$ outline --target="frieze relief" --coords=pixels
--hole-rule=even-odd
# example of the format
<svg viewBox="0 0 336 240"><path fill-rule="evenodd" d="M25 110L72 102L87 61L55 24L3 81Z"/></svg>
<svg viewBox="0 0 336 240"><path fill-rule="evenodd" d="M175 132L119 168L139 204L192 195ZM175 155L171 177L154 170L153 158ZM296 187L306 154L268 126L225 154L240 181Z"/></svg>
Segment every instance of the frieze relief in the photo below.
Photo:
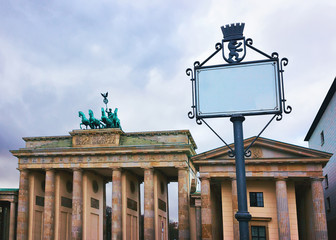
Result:
<svg viewBox="0 0 336 240"><path fill-rule="evenodd" d="M263 153L261 148L259 147L254 147L251 149L252 153L252 158L261 158L263 157Z"/></svg>
<svg viewBox="0 0 336 240"><path fill-rule="evenodd" d="M74 142L74 146L89 146L93 145L108 146L117 146L119 143L119 136L121 135L113 134L100 134L90 135L82 134L84 135L79 135L73 136L74 139L73 144Z"/></svg>
<svg viewBox="0 0 336 240"><path fill-rule="evenodd" d="M87 167L90 165L91 167L96 166L102 167L102 164L137 164L137 163L141 165L146 163L155 164L161 164L166 165L168 161L170 166L178 166L182 162L183 165L186 162L177 157L180 155L174 154L130 154L112 155L114 156L103 155L95 154L97 155L92 155L66 156L68 155L63 156L37 157L27 157L19 159L19 163L20 167L29 168L38 168L53 167L58 168L73 167L78 164L88 164Z"/></svg>

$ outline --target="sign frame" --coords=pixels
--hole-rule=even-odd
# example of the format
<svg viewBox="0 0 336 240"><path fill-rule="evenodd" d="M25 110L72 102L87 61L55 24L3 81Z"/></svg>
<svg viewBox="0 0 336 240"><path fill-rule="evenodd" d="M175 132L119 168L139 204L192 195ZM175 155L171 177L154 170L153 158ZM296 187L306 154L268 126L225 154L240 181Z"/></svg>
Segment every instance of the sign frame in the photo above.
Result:
<svg viewBox="0 0 336 240"><path fill-rule="evenodd" d="M231 117L237 115L248 116L252 115L281 114L282 110L281 97L281 90L279 68L279 59L269 59L267 60L263 60L246 62L242 62L238 64L227 64L204 66L195 66L194 70L195 74L195 106L196 118L208 118L227 117ZM274 109L266 108L259 109L233 110L227 110L223 109L220 111L213 112L203 111L202 102L201 91L202 93L202 87L200 85L203 80L200 76L200 73L203 72L210 71L217 72L221 71L221 74L224 74L224 71L227 70L234 72L233 70L238 71L240 74L242 68L249 68L258 67L262 65L266 65L268 64L273 64L273 69L274 79L270 79L271 83L274 88L274 94L272 97L275 104ZM223 79L222 81L227 83L229 89L236 89L229 84L234 84L230 79L228 80ZM245 86L240 86L236 93L237 95L243 93L242 89ZM234 99L227 99L227 102L231 100L230 105ZM219 95L218 98L222 98ZM232 78L236 77L233 75Z"/></svg>

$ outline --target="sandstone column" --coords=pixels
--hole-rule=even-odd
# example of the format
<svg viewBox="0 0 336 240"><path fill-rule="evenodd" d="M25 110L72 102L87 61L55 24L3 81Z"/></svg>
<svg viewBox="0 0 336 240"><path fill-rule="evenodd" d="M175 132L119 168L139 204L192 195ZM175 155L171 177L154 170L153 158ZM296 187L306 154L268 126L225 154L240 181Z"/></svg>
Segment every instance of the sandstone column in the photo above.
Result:
<svg viewBox="0 0 336 240"><path fill-rule="evenodd" d="M82 238L83 218L82 213L83 215L83 208L82 177L82 169L74 169L73 172L73 180L72 211L72 239L75 240L81 240Z"/></svg>
<svg viewBox="0 0 336 240"><path fill-rule="evenodd" d="M112 169L112 203L111 226L112 240L121 240L122 238L122 196L121 175L121 169L119 168L114 168L116 169Z"/></svg>
<svg viewBox="0 0 336 240"><path fill-rule="evenodd" d="M315 239L323 240L327 240L328 239L327 228L326 218L325 207L323 191L322 180L324 179L318 178L313 178L311 183L313 206L313 215L315 235Z"/></svg>
<svg viewBox="0 0 336 240"><path fill-rule="evenodd" d="M28 239L28 224L29 204L29 186L28 171L24 169L20 169L20 179L19 192L18 207L17 228L17 239L19 240L23 240Z"/></svg>
<svg viewBox="0 0 336 240"><path fill-rule="evenodd" d="M202 229L201 214L201 199L195 199L195 207L196 223L196 240L201 240L202 238L202 234L201 227Z"/></svg>
<svg viewBox="0 0 336 240"><path fill-rule="evenodd" d="M201 215L202 221L202 239L205 240L212 240L212 223L211 204L211 200L210 193L211 195L210 188L210 179L207 177L201 177L201 201L202 209L201 208L202 217Z"/></svg>
<svg viewBox="0 0 336 240"><path fill-rule="evenodd" d="M15 220L16 210L16 206L15 202L10 202L10 215L9 232L9 240L14 240L15 234Z"/></svg>
<svg viewBox="0 0 336 240"><path fill-rule="evenodd" d="M233 228L234 238L235 240L239 240L239 223L235 217L235 213L236 214L238 210L238 206L237 189L237 182L236 178L232 178L231 180L232 190L232 199L233 217Z"/></svg>
<svg viewBox="0 0 336 240"><path fill-rule="evenodd" d="M278 178L280 179L276 179L276 190L277 210L278 230L279 236L279 240L283 240L290 239L290 224L289 219L288 202L287 189L286 180L282 178Z"/></svg>
<svg viewBox="0 0 336 240"><path fill-rule="evenodd" d="M179 168L178 171L178 214L179 226L178 224L179 230L179 239L190 239L190 235L189 212L189 175L188 177L189 172L187 168Z"/></svg>
<svg viewBox="0 0 336 240"><path fill-rule="evenodd" d="M43 239L47 240L48 239L52 240L53 238L54 240L54 225L55 205L55 173L53 169L46 169L45 186L45 198L44 207L43 224L43 228L44 230L43 235Z"/></svg>
<svg viewBox="0 0 336 240"><path fill-rule="evenodd" d="M154 169L152 168L146 168L144 172L144 239L149 240L154 240L155 238L155 229L154 202Z"/></svg>
<svg viewBox="0 0 336 240"><path fill-rule="evenodd" d="M106 185L107 181L106 183L104 179L103 192L103 239L106 239L106 219L107 221L106 212Z"/></svg>

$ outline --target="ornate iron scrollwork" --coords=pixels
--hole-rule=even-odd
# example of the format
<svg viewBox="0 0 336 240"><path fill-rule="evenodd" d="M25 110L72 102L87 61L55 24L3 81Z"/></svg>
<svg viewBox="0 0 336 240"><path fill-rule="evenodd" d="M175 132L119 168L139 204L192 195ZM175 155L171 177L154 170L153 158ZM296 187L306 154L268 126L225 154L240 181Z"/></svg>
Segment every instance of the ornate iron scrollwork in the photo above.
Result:
<svg viewBox="0 0 336 240"><path fill-rule="evenodd" d="M284 88L283 73L284 72L283 67L287 66L288 64L288 59L286 58L282 58L280 61L280 73L281 89L281 95L282 93L281 99L282 103L283 111L287 114L291 113L292 109L292 107L288 105L287 107L286 105L286 101L284 92Z"/></svg>
<svg viewBox="0 0 336 240"><path fill-rule="evenodd" d="M189 76L192 83L192 110L188 112L188 117L191 119L196 118L196 123L199 124L205 123L224 143L230 149L228 153L230 157L234 157L235 153L226 143L204 120L200 113L198 113L196 95L196 80L197 74L196 69L202 68L206 63L222 50L223 59L230 65L232 64L239 65L239 63L243 61L247 53L247 49L250 49L260 54L266 58L274 61L278 65L279 93L279 112L273 112L276 113L246 149L244 153L245 157L250 157L252 154L250 148L271 122L275 119L279 122L283 117L282 113L289 114L292 110L292 106L286 105L286 101L284 91L284 85L283 76L284 68L288 63L288 59L286 58L279 59L279 55L276 51L270 55L260 50L253 46L253 40L250 38L245 39L243 32L245 24L243 23L237 23L224 26L221 27L223 38L221 44L220 42L215 44L215 51L207 58L203 62L195 61L192 68L188 68L185 73ZM255 63L259 61L246 62L249 63Z"/></svg>
<svg viewBox="0 0 336 240"><path fill-rule="evenodd" d="M189 69L186 69L186 75L192 77L190 78L192 85L192 105L191 107L192 109L193 110L188 112L188 116L191 120L192 119L195 117L195 104L194 99L195 99L194 95L195 89L195 81L193 71L191 68L187 68Z"/></svg>

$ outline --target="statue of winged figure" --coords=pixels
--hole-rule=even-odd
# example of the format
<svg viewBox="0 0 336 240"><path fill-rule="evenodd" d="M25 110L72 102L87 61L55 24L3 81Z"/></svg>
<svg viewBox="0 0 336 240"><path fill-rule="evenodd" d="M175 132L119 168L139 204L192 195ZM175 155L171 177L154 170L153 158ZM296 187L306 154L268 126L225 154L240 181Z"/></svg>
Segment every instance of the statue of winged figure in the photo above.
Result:
<svg viewBox="0 0 336 240"><path fill-rule="evenodd" d="M103 98L103 102L107 105L108 101L107 96L108 98L108 92L104 93L106 94L101 93L101 95L102 95L104 99Z"/></svg>

